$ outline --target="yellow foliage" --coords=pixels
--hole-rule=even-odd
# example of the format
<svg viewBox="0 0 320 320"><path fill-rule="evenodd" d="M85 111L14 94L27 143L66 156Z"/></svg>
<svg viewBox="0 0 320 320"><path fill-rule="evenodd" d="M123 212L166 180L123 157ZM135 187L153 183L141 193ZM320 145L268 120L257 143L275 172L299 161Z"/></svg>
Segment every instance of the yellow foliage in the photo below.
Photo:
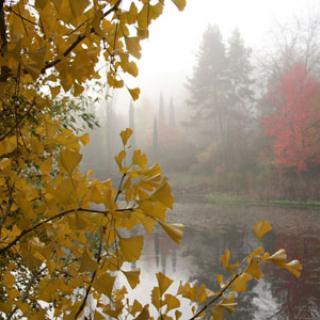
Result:
<svg viewBox="0 0 320 320"><path fill-rule="evenodd" d="M141 255L143 244L143 240L145 239L141 236L135 236L137 237L127 238L120 238L119 243L119 247L120 245L121 252L125 261L132 262L138 260Z"/></svg>
<svg viewBox="0 0 320 320"><path fill-rule="evenodd" d="M265 220L263 220L256 223L253 228L254 234L255 234L257 238L261 239L262 238L268 233L272 230L272 228L269 222Z"/></svg>

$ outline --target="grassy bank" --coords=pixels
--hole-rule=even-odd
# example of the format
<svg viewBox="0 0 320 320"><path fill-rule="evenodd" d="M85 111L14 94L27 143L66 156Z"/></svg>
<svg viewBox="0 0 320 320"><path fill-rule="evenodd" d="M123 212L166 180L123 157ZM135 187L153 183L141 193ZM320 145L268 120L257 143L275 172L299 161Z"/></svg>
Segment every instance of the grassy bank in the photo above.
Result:
<svg viewBox="0 0 320 320"><path fill-rule="evenodd" d="M280 200L265 200L253 199L247 196L224 193L213 193L206 196L209 203L219 204L224 205L232 205L255 206L270 206L290 208L301 208L320 209L320 201L308 201L304 202L302 201Z"/></svg>

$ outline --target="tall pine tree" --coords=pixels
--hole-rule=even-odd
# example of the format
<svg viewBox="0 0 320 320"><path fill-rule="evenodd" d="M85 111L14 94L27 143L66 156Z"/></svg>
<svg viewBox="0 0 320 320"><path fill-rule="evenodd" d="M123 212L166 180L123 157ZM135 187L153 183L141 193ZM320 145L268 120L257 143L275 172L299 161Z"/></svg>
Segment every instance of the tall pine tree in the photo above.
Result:
<svg viewBox="0 0 320 320"><path fill-rule="evenodd" d="M212 132L223 141L225 134L225 126L224 115L227 99L227 74L226 70L227 60L225 46L218 26L209 26L204 34L193 73L192 77L188 79L187 86L190 96L188 103L192 106L193 114L192 121L211 133Z"/></svg>
<svg viewBox="0 0 320 320"><path fill-rule="evenodd" d="M226 47L219 29L217 26L209 26L204 34L192 76L188 81L187 86L189 93L189 103L192 107L193 116L192 121L196 128L205 133L204 140L206 144L214 143L219 151L221 160L226 167L229 167L235 163L234 158L238 151L236 151L238 143L239 137L243 137L242 133L247 129L250 118L250 107L252 106L253 96L251 74L252 68L250 62L250 57L251 51L246 48L239 32L236 29L231 36Z"/></svg>
<svg viewBox="0 0 320 320"><path fill-rule="evenodd" d="M175 128L176 126L175 109L174 102L173 104L173 99L172 96L170 100L169 113L169 125L171 128Z"/></svg>

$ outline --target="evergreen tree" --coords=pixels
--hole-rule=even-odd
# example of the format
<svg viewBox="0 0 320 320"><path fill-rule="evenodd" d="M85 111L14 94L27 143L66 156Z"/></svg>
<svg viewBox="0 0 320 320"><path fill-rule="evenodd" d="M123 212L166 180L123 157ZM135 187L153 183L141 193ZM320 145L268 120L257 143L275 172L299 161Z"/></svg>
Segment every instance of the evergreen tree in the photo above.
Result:
<svg viewBox="0 0 320 320"><path fill-rule="evenodd" d="M253 97L253 91L251 88L253 81L251 77L252 68L250 60L251 54L251 49L246 48L239 31L236 28L229 39L228 52L228 64L227 68L229 83L229 95L228 99L230 112L232 112L231 116L233 121L232 125L245 125L250 118L250 108L252 107Z"/></svg>
<svg viewBox="0 0 320 320"><path fill-rule="evenodd" d="M220 32L217 26L209 26L204 34L194 70L193 75L188 81L189 96L190 95L189 103L193 108L194 111L192 120L196 127L206 134L205 145L213 143L216 145L216 155L220 155L220 159L225 167L232 168L238 165L236 160L242 158L241 154L245 153L243 146L250 121L250 109L253 103L253 96L251 75L252 67L250 63L251 50L245 47L243 40L238 30L234 31L229 39L227 49L225 46Z"/></svg>
<svg viewBox="0 0 320 320"><path fill-rule="evenodd" d="M153 161L157 161L158 159L158 143L159 145L158 129L157 120L155 116L153 126L153 135L152 152L152 157Z"/></svg>
<svg viewBox="0 0 320 320"><path fill-rule="evenodd" d="M176 126L175 112L175 108L173 103L173 99L172 96L170 100L169 115L169 125L171 128L175 128Z"/></svg>
<svg viewBox="0 0 320 320"><path fill-rule="evenodd" d="M201 128L205 128L223 141L225 134L225 128L224 113L227 103L227 75L226 68L227 62L226 51L219 28L210 24L204 34L198 55L196 65L194 69L192 77L188 79L187 86L190 96L188 104L193 107L193 115L192 120L194 124L201 125Z"/></svg>
<svg viewBox="0 0 320 320"><path fill-rule="evenodd" d="M160 128L164 127L166 122L165 121L165 111L164 100L162 92L160 93L159 106L159 128Z"/></svg>

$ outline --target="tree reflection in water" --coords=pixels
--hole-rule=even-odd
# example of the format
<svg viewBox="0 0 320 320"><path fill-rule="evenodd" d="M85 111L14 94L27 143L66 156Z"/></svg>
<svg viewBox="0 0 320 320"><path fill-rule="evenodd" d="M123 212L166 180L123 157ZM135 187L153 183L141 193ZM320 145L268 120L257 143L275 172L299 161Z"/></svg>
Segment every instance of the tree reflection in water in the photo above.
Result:
<svg viewBox="0 0 320 320"><path fill-rule="evenodd" d="M256 220L269 218L275 230L264 239L263 244L266 250L274 251L280 248L285 248L289 257L297 257L303 264L304 268L301 279L297 280L289 274L272 266L264 269L265 277L261 282L252 284L249 292L240 296L239 305L234 318L238 320L245 320L252 319L261 320L265 319L312 320L320 319L320 240L318 236L320 229L320 215L310 210L294 210L274 208L266 210L265 208L217 208L213 206L205 207L206 211L211 210L212 216L207 213L204 217L204 222L199 219L192 219L192 206L186 205L178 205L177 213L179 222L179 212L183 212L185 221L181 221L188 225L182 245L178 248L161 230L157 230L155 237L147 239L142 262L138 267L142 268L142 281L144 281L143 274L151 275L158 271L165 273L179 281L183 278L205 284L214 291L216 284L215 274L224 273L218 260L226 248L230 249L234 260L240 260L254 248L260 244L251 233L251 226ZM268 216L259 215L260 211L268 212ZM205 214L198 210L200 216ZM236 215L230 211L237 211Z"/></svg>

